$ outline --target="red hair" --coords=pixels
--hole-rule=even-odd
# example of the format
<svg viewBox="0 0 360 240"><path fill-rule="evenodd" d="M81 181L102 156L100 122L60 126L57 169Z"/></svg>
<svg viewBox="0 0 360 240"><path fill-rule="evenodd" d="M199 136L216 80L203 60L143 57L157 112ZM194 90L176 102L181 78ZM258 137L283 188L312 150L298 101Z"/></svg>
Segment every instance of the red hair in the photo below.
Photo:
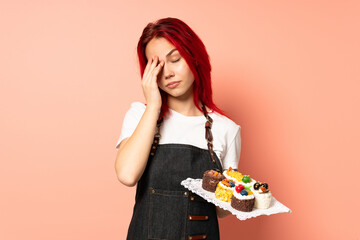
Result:
<svg viewBox="0 0 360 240"><path fill-rule="evenodd" d="M137 51L142 79L147 62L145 51L147 44L154 38L164 38L174 45L181 55L186 61L194 76L193 91L193 98L195 106L202 112L204 112L198 104L199 100L211 109L223 115L225 115L223 111L218 108L214 103L212 98L211 75L211 66L208 53L207 52L205 46L201 40L191 28L184 22L176 18L169 17L160 19L154 22L149 23L144 29L137 45ZM162 104L161 108L162 114L162 118L168 111L167 94L159 88L162 98Z"/></svg>

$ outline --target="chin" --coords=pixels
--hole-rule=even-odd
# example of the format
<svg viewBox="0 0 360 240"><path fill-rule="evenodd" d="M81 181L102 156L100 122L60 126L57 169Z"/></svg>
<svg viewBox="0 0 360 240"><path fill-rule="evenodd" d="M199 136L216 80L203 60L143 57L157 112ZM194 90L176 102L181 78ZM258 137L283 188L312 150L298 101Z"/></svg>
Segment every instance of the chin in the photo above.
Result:
<svg viewBox="0 0 360 240"><path fill-rule="evenodd" d="M162 89L166 94L172 97L177 98L184 97L185 95L189 95L189 89L185 89L180 87L179 88L169 89L165 89L167 90Z"/></svg>
<svg viewBox="0 0 360 240"><path fill-rule="evenodd" d="M172 97L177 98L182 96L185 94L183 92L175 91L174 92L168 91L167 94Z"/></svg>
<svg viewBox="0 0 360 240"><path fill-rule="evenodd" d="M174 96L180 95L184 92L179 88L171 89L169 89L165 87L163 88L164 87L160 87L161 90L168 95Z"/></svg>

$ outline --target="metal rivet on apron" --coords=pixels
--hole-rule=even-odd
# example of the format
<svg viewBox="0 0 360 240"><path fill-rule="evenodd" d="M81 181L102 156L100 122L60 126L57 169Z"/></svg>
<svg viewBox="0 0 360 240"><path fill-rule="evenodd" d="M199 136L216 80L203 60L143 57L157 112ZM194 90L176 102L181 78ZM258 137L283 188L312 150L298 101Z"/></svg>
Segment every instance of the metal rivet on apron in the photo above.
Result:
<svg viewBox="0 0 360 240"><path fill-rule="evenodd" d="M194 201L194 197L192 195L190 198L191 201Z"/></svg>
<svg viewBox="0 0 360 240"><path fill-rule="evenodd" d="M187 196L188 196L188 192L185 192L184 195Z"/></svg>
<svg viewBox="0 0 360 240"><path fill-rule="evenodd" d="M152 191L150 192L155 193L155 190L153 189L150 190Z"/></svg>

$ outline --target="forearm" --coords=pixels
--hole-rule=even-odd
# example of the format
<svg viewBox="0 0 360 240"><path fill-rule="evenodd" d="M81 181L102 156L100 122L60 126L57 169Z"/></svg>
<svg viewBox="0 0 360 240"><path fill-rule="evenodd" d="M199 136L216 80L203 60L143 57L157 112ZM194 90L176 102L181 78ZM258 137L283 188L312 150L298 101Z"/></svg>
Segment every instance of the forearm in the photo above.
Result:
<svg viewBox="0 0 360 240"><path fill-rule="evenodd" d="M127 139L122 141L119 148L116 159L115 163L115 167L116 171L119 181L128 186L134 186L138 181L141 177L146 167L147 162L152 143L154 136L156 124L159 115L159 110L156 108L152 108L148 106L145 111L139 123L131 137Z"/></svg>
<svg viewBox="0 0 360 240"><path fill-rule="evenodd" d="M231 214L231 212L223 209L217 206L216 207L216 211L217 215L219 218L223 218Z"/></svg>

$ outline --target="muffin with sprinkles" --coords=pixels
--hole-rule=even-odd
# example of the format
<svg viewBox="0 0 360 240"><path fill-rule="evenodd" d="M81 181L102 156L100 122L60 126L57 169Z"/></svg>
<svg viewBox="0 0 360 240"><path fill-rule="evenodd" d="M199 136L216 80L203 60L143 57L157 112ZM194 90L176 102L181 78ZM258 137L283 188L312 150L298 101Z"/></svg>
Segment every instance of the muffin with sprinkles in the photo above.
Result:
<svg viewBox="0 0 360 240"><path fill-rule="evenodd" d="M234 209L245 212L249 212L253 210L255 202L255 198L253 192L244 186L245 185L240 184L235 188L231 201L231 205Z"/></svg>
<svg viewBox="0 0 360 240"><path fill-rule="evenodd" d="M245 187L252 187L255 183L256 181L249 176L251 175L244 175L241 180L241 183L239 183Z"/></svg>
<svg viewBox="0 0 360 240"><path fill-rule="evenodd" d="M231 201L231 198L233 194L233 190L235 189L235 182L229 179L225 179L218 183L215 193L215 197L220 200L222 201L229 202Z"/></svg>
<svg viewBox="0 0 360 240"><path fill-rule="evenodd" d="M236 185L241 184L239 183L243 183L242 182L243 175L239 172L236 170L232 169L232 167L229 167L229 169L225 170L223 173L224 176L228 179L235 181Z"/></svg>
<svg viewBox="0 0 360 240"><path fill-rule="evenodd" d="M217 186L219 182L226 178L220 172L213 170L208 170L204 172L202 180L202 188L206 190L211 192L215 192Z"/></svg>

